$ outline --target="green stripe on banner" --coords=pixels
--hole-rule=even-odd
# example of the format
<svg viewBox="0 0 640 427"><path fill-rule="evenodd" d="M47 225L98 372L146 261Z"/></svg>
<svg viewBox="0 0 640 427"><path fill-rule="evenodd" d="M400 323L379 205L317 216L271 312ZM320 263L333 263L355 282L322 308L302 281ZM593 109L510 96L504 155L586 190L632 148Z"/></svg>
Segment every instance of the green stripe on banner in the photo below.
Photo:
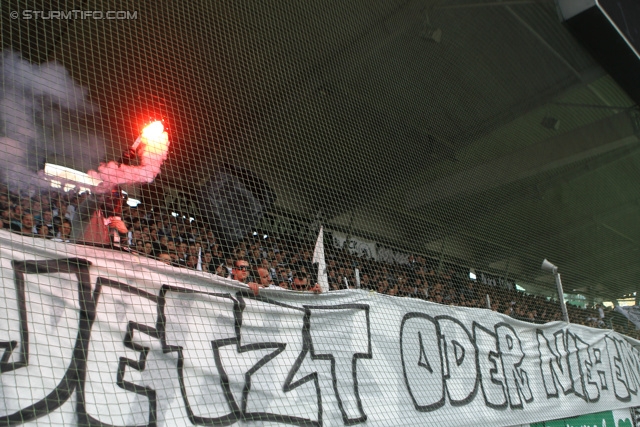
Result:
<svg viewBox="0 0 640 427"><path fill-rule="evenodd" d="M575 417L535 423L531 423L530 427L584 427L588 426L599 427L632 427L632 423L629 418L623 420L621 419L616 423L612 410L579 416Z"/></svg>

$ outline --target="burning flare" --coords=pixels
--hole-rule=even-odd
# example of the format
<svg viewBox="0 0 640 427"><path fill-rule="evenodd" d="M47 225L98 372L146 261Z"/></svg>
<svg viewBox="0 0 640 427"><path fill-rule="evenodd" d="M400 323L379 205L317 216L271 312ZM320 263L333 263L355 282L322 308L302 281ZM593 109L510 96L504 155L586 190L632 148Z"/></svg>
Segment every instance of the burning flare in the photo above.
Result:
<svg viewBox="0 0 640 427"><path fill-rule="evenodd" d="M155 121L148 125L143 129L141 137L144 137L150 140L158 139L163 135L164 131L164 127L161 121Z"/></svg>
<svg viewBox="0 0 640 427"><path fill-rule="evenodd" d="M140 157L140 164L136 166L121 164L113 161L106 163L102 163L98 168L97 172L92 170L88 171L88 175L93 178L103 181L97 188L98 191L107 191L118 185L142 183L151 183L159 173L162 165L167 156L169 144L168 134L164 130L163 124L159 121L155 121L144 128L141 134L135 142L132 148L138 152Z"/></svg>

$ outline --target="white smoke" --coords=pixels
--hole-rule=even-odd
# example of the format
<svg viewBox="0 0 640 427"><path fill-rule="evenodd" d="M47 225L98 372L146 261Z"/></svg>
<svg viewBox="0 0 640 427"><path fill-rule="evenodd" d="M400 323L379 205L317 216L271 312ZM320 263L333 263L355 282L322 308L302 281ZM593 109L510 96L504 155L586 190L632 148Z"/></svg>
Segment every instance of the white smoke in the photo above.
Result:
<svg viewBox="0 0 640 427"><path fill-rule="evenodd" d="M0 54L0 181L17 190L25 190L31 186L48 187L49 183L37 172L42 169L45 162L62 163L69 167L80 170L86 170L96 165L104 157L105 145L102 139L93 133L74 128L69 124L73 120L64 120L70 116L78 117L97 114L99 110L87 100L87 91L73 81L68 72L61 64L52 62L36 65L24 60L15 52L7 51Z"/></svg>
<svg viewBox="0 0 640 427"><path fill-rule="evenodd" d="M159 172L162 164L167 156L169 141L161 123L157 122L146 128L140 138L140 161L138 166L123 165L115 162L101 163L105 156L105 141L93 132L82 130L69 117L74 116L77 122L97 114L99 110L87 100L87 91L73 81L67 70L60 64L52 62L36 65L21 59L17 53L9 51L0 54L0 182L5 183L14 190L26 190L30 187L50 187L50 182L44 178L43 168L45 161L81 171L87 171L90 176L104 181L94 191L101 192L108 191L117 185L152 182Z"/></svg>
<svg viewBox="0 0 640 427"><path fill-rule="evenodd" d="M144 129L140 139L140 162L138 166L133 166L114 162L102 163L99 167L97 172L93 170L88 171L88 175L92 177L103 181L96 190L99 191L107 191L118 185L144 183L151 183L160 172L161 167L164 161L167 157L169 141L167 132L163 132L163 125L159 122L155 122Z"/></svg>

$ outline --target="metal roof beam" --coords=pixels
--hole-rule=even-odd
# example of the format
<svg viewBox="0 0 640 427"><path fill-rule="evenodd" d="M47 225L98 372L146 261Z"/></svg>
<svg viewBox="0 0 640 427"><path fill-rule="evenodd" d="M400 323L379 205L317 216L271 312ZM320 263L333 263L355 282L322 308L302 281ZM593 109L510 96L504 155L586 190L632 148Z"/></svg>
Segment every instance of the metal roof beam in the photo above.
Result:
<svg viewBox="0 0 640 427"><path fill-rule="evenodd" d="M554 137L540 143L534 144L517 151L453 175L444 177L415 189L405 196L405 205L412 210L436 202L453 198L464 197L530 177L629 145L639 142L636 128L629 112L623 112L578 129Z"/></svg>

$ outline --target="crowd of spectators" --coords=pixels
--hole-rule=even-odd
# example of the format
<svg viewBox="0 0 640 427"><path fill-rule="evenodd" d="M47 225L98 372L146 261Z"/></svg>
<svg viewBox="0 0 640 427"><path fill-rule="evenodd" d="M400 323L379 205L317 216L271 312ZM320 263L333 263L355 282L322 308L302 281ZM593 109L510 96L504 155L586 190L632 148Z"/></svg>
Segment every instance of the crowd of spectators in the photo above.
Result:
<svg viewBox="0 0 640 427"><path fill-rule="evenodd" d="M77 207L87 195L83 194L79 195L55 192L37 193L32 196L9 192L6 186L0 184L0 217L2 228L28 235L32 235L63 241L70 241L72 222Z"/></svg>
<svg viewBox="0 0 640 427"><path fill-rule="evenodd" d="M231 276L237 260L248 261L252 276L247 281L259 280L260 271L268 272L270 285L294 290L297 278L308 277L314 284L317 271L312 261L314 242L301 243L291 239L279 239L273 236L264 239L261 234L248 236L231 248L223 248L214 234L206 225L149 209L142 204L133 208L125 206L121 215L129 231L120 235L118 246L122 249L150 257L175 266L200 270L224 277ZM559 303L547 297L532 295L512 289L484 284L453 268L431 265L425 257L412 255L406 264L395 265L355 256L344 251L325 246L325 254L330 291L357 288L397 297L420 299L441 304L489 309L527 322L544 323L562 319ZM10 192L5 186L0 186L0 207L2 227L20 233L58 241L69 241L73 219L78 206L87 195L50 191L26 196ZM598 306L583 308L567 305L570 322L593 327L613 328L625 334L640 338L634 326L609 309Z"/></svg>

